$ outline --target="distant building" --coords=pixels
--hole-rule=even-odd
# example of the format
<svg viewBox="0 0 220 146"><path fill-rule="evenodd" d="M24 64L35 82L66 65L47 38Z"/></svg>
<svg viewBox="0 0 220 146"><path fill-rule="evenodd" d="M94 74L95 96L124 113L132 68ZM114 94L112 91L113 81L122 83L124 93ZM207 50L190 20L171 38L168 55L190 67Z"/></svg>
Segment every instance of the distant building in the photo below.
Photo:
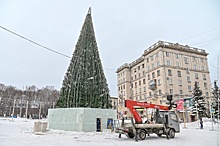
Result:
<svg viewBox="0 0 220 146"><path fill-rule="evenodd" d="M203 92L203 96L205 96L208 101L211 94L211 86L210 77L207 58L208 54L205 50L195 48L178 44L171 43L167 42L159 41L144 51L141 57L131 63L126 63L118 68L116 72L118 77L117 82L119 101L117 102L122 103L128 99L139 101L145 101L154 103L159 104L166 104L166 96L171 94L176 102L180 99L190 99L194 87L195 81Z"/></svg>
<svg viewBox="0 0 220 146"><path fill-rule="evenodd" d="M110 99L111 101L112 109L115 109L116 110L118 106L118 97L114 96L111 96Z"/></svg>

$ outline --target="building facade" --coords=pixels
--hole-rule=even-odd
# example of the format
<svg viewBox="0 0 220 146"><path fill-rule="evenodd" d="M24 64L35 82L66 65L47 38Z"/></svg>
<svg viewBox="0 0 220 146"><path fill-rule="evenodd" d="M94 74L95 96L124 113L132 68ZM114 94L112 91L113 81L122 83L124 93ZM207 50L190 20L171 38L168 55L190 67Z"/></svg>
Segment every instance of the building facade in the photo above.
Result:
<svg viewBox="0 0 220 146"><path fill-rule="evenodd" d="M192 96L192 92L194 88L194 83L198 84L200 88L203 92L203 96L205 96L208 101L211 94L211 86L210 77L207 58L208 54L205 50L200 49L187 46L181 45L177 43L172 43L159 41L144 51L141 57L131 63L127 63L119 67L116 72L118 77L117 82L119 100L118 102L123 104L125 100L129 99L139 101L144 101L151 102L157 104L166 104L167 100L166 99L167 95L173 95L174 102L177 102L181 99L190 99Z"/></svg>

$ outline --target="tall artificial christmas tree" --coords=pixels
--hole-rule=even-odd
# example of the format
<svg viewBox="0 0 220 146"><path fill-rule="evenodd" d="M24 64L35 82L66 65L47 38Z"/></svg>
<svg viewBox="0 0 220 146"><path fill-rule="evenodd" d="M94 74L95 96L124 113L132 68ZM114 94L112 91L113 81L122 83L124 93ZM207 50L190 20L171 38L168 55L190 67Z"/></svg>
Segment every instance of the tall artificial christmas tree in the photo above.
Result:
<svg viewBox="0 0 220 146"><path fill-rule="evenodd" d="M109 99L110 99L109 91L107 82L104 73L99 54L95 36L92 19L91 14L91 9L90 7L87 14L79 37L69 66L65 75L60 93L60 97L56 105L63 108L78 107L103 108L110 108L111 106Z"/></svg>
<svg viewBox="0 0 220 146"><path fill-rule="evenodd" d="M192 112L195 116L195 114L199 117L197 117L200 121L200 123L203 123L202 118L205 113L206 110L205 103L206 105L204 97L201 95L203 94L201 90L200 90L198 85L196 81L195 83L194 88L192 95L193 93L193 105Z"/></svg>

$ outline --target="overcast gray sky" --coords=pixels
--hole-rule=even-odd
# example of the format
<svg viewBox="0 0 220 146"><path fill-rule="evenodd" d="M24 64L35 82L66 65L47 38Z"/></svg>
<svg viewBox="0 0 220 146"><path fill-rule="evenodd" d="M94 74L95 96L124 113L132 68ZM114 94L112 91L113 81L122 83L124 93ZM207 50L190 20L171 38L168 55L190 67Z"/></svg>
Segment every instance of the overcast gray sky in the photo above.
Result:
<svg viewBox="0 0 220 146"><path fill-rule="evenodd" d="M92 15L95 33L102 62L112 97L117 95L117 76L115 72L117 68L127 62L129 63L140 57L146 49L155 43L160 40L175 43L177 42L181 44L204 49L209 53L208 59L211 78L212 83L217 77L217 56L220 55L220 0L140 0L136 1L122 0L113 0L109 1L97 0L19 0L1 0L0 5L0 26L4 27L47 47L72 57L73 52L89 7L92 7ZM47 86L53 86L57 89L60 89L65 74L70 63L70 59L54 53L35 45L12 34L0 28L0 83L14 86L20 89L27 85L35 85L40 88Z"/></svg>

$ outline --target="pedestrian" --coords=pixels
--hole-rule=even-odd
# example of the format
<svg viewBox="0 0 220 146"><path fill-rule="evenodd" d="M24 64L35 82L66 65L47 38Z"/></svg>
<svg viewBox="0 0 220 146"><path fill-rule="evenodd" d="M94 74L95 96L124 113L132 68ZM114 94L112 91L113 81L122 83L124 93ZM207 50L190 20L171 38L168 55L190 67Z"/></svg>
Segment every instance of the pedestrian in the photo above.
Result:
<svg viewBox="0 0 220 146"><path fill-rule="evenodd" d="M203 121L201 119L200 124L200 129L203 129Z"/></svg>

